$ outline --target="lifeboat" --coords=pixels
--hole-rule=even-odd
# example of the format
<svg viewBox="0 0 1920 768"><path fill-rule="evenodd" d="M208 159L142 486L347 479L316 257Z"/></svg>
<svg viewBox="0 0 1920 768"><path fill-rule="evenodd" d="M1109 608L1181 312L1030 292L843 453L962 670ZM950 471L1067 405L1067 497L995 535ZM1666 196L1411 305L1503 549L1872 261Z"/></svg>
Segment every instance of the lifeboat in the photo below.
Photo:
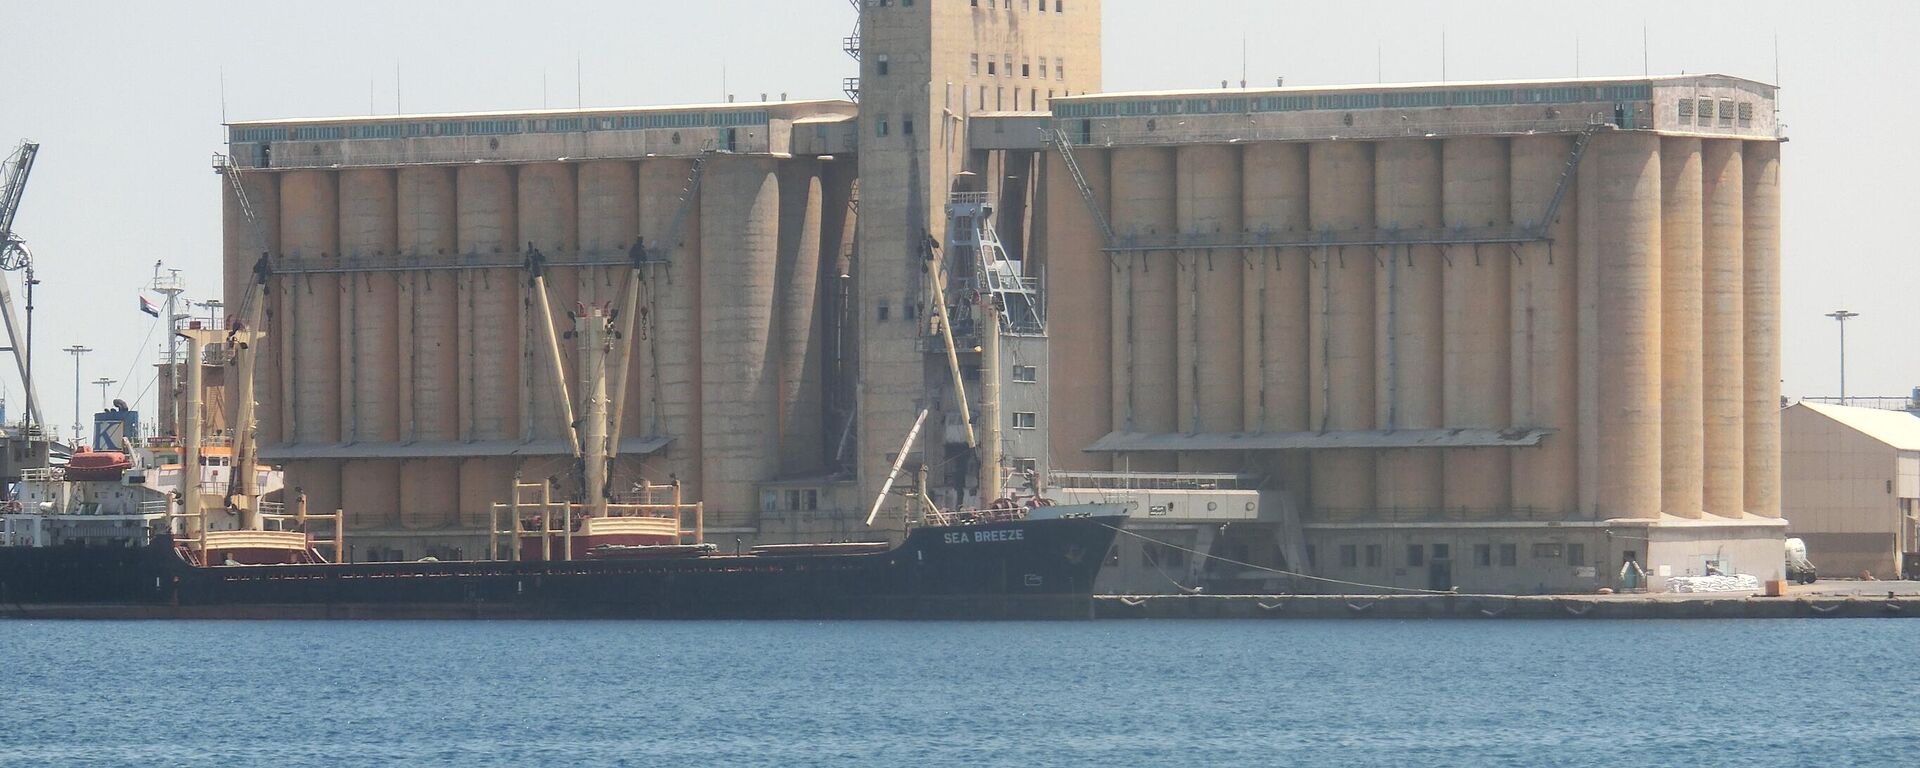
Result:
<svg viewBox="0 0 1920 768"><path fill-rule="evenodd" d="M82 451L76 453L70 458L66 472L67 479L77 481L119 480L124 472L132 467L131 459L127 454L115 451Z"/></svg>

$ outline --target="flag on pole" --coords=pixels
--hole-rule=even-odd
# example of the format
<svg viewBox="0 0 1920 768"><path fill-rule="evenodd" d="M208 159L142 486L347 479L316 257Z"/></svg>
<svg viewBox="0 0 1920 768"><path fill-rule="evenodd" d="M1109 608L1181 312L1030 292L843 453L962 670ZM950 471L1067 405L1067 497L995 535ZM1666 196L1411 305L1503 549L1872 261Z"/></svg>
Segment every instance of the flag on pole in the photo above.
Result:
<svg viewBox="0 0 1920 768"><path fill-rule="evenodd" d="M151 316L158 318L161 314L158 308L145 296L140 297L140 307L141 311Z"/></svg>

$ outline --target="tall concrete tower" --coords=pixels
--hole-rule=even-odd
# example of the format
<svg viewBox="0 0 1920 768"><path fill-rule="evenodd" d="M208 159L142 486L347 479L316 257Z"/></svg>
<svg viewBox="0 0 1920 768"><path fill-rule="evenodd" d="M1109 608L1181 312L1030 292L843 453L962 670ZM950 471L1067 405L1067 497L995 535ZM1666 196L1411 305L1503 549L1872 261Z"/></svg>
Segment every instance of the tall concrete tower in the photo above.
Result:
<svg viewBox="0 0 1920 768"><path fill-rule="evenodd" d="M980 113L1045 111L1053 98L1099 91L1101 79L1100 0L860 0L859 165L861 179L860 224L853 270L860 378L857 387L858 477L862 494L876 494L908 429L929 397L928 371L917 343L931 307L925 242L945 240L944 207L956 173L988 173L987 152L971 152L968 137L969 118ZM923 438L920 445L933 445L938 438Z"/></svg>

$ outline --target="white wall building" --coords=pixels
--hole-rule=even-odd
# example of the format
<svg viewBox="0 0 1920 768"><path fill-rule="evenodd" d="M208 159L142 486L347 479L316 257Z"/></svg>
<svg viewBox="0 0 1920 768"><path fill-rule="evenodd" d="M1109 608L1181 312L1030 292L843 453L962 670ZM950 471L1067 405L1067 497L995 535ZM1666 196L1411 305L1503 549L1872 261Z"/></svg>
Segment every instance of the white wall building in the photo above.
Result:
<svg viewBox="0 0 1920 768"><path fill-rule="evenodd" d="M1789 522L1789 534L1807 541L1809 557L1824 575L1853 576L1866 572L1877 578L1896 578L1903 558L1911 565L1920 558L1916 535L1920 522L1920 418L1901 411L1801 402L1784 409L1782 423L1784 512Z"/></svg>

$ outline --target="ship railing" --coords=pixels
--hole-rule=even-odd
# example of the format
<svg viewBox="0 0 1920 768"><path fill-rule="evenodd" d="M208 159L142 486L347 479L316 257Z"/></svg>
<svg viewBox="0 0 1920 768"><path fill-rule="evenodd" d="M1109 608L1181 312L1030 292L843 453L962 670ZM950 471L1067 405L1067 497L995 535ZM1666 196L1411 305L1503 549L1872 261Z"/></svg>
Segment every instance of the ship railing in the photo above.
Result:
<svg viewBox="0 0 1920 768"><path fill-rule="evenodd" d="M23 482L58 482L64 480L65 470L61 467L36 467L23 469L21 477Z"/></svg>
<svg viewBox="0 0 1920 768"><path fill-rule="evenodd" d="M1024 520L1027 516L1027 509L1023 507L994 507L983 509L931 510L926 513L924 520L925 525L942 527L961 525L977 525Z"/></svg>
<svg viewBox="0 0 1920 768"><path fill-rule="evenodd" d="M501 559L504 546L506 559L517 561L522 559L522 540L530 537L539 539L540 559L547 561L572 559L572 536L583 528L585 521L594 515L593 506L552 499L552 489L547 483L522 483L516 478L511 502L490 504L488 508L488 559ZM673 503L608 504L607 516L611 518L640 517L675 520L678 540L685 541L690 538L695 544L704 542L704 503Z"/></svg>
<svg viewBox="0 0 1920 768"><path fill-rule="evenodd" d="M164 515L169 513L170 509L170 502L163 499L140 502L138 506L139 514L144 515Z"/></svg>

